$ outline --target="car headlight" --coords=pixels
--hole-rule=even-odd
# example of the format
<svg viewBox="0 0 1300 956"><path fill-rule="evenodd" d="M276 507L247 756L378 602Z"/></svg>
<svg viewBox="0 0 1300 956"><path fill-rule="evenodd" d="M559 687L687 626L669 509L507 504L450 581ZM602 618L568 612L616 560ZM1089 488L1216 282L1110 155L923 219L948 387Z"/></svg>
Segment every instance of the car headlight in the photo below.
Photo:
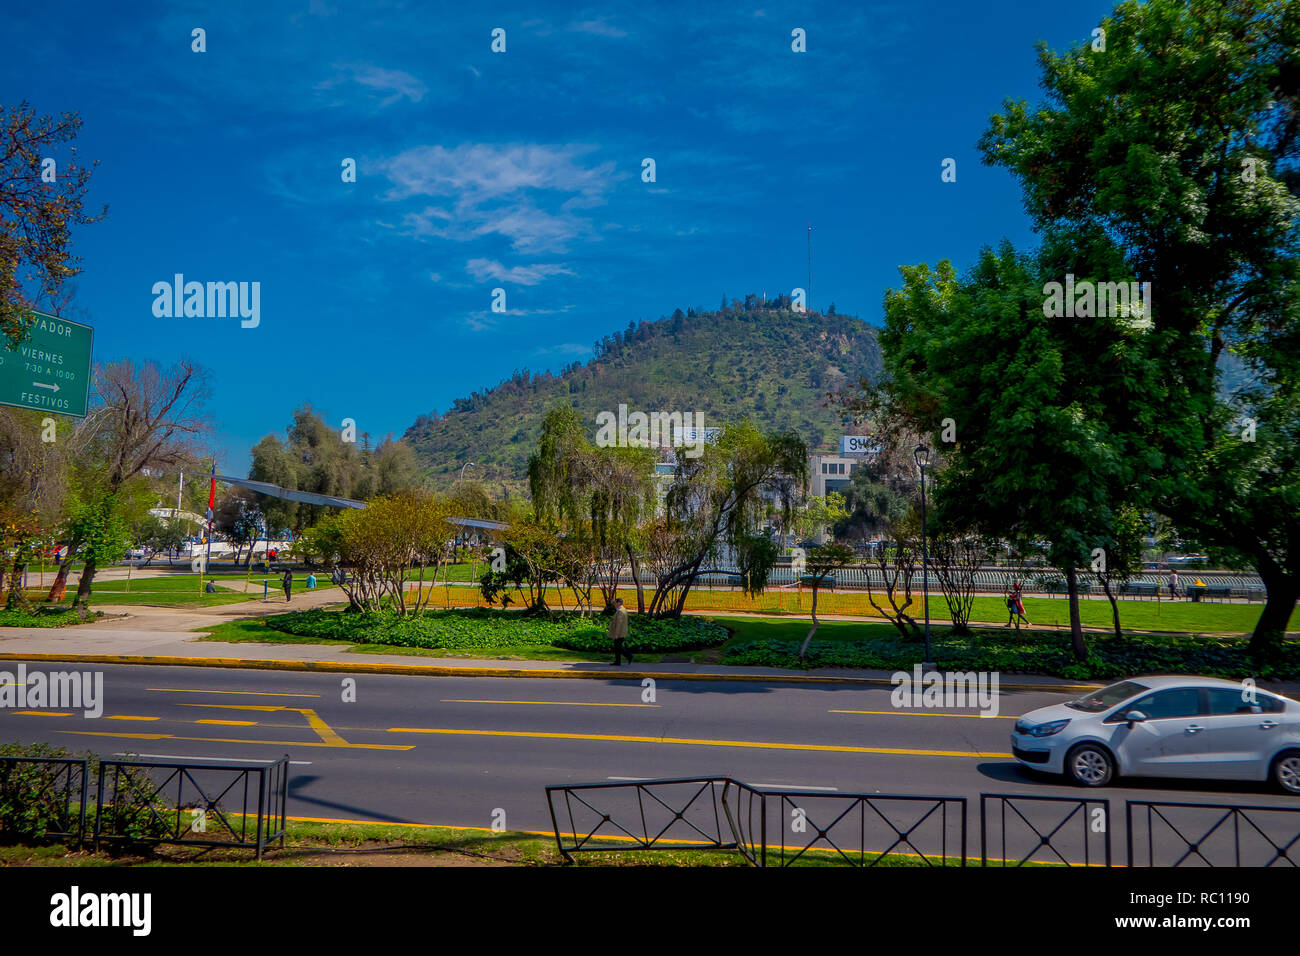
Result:
<svg viewBox="0 0 1300 956"><path fill-rule="evenodd" d="M1070 719L1067 718L1036 725L1029 728L1025 731L1029 736L1036 737L1045 737L1054 735L1060 732L1064 727L1070 723Z"/></svg>

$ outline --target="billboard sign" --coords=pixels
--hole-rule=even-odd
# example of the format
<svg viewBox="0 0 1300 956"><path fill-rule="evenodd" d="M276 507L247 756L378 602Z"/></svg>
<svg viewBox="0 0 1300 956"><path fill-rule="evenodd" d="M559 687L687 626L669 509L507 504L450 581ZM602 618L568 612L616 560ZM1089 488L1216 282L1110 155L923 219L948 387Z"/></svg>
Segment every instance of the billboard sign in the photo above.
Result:
<svg viewBox="0 0 1300 956"><path fill-rule="evenodd" d="M848 455L878 454L881 446L868 436L842 436L840 440L840 454Z"/></svg>

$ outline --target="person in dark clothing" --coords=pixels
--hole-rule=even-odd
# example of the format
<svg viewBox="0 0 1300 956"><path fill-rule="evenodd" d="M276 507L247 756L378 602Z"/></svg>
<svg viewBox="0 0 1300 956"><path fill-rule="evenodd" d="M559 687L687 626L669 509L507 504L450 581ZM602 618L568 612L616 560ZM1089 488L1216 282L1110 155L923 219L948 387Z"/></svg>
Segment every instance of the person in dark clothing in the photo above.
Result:
<svg viewBox="0 0 1300 956"><path fill-rule="evenodd" d="M292 573L290 570L286 570L283 575L282 584L286 599L286 603L290 601L292 582Z"/></svg>
<svg viewBox="0 0 1300 956"><path fill-rule="evenodd" d="M632 655L623 650L623 645L628 633L628 616L623 606L623 602L620 598L615 600L615 611L609 626L609 635L613 644L615 658L612 666L621 666L622 657L626 657L629 664L633 661Z"/></svg>

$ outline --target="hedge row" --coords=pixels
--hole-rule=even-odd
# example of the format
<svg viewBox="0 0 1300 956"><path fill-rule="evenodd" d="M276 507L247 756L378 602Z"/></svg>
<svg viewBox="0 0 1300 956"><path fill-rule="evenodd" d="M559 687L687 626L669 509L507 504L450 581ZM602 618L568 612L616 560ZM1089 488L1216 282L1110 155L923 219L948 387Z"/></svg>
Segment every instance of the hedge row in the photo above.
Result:
<svg viewBox="0 0 1300 956"><path fill-rule="evenodd" d="M1245 641L1201 637L1156 637L1115 639L1089 635L1089 658L1082 663L1075 659L1068 635L1048 636L1038 632L1032 641L1010 635L987 635L965 640L937 638L933 644L935 661L945 669L1042 674L1077 680L1110 680L1152 673L1179 673L1235 679L1294 680L1300 678L1300 642L1288 641L1277 661L1262 666L1251 660ZM762 640L733 645L724 651L723 664L791 668L849 668L907 670L924 659L924 644L894 640L843 642L814 641L802 661L798 656L800 641Z"/></svg>
<svg viewBox="0 0 1300 956"><path fill-rule="evenodd" d="M461 650L488 649L524 645L546 645L584 651L602 651L610 649L607 618L583 618L575 613L558 613L549 617L525 616L518 612L482 608L435 610L401 616L388 611L360 613L317 610L284 613L266 618L267 626L294 635L398 646ZM677 621L656 620L634 615L629 618L629 651L662 652L716 646L728 640L728 632L719 624L692 617Z"/></svg>

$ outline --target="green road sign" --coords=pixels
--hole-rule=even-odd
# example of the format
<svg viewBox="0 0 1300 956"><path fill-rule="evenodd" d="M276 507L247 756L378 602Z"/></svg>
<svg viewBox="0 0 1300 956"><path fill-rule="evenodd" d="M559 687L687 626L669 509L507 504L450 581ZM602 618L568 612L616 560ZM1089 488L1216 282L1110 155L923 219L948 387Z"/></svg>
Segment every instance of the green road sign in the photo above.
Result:
<svg viewBox="0 0 1300 956"><path fill-rule="evenodd" d="M93 331L91 327L34 311L36 322L31 326L29 339L20 346L0 351L0 404L47 411L78 417L86 415L92 355Z"/></svg>

